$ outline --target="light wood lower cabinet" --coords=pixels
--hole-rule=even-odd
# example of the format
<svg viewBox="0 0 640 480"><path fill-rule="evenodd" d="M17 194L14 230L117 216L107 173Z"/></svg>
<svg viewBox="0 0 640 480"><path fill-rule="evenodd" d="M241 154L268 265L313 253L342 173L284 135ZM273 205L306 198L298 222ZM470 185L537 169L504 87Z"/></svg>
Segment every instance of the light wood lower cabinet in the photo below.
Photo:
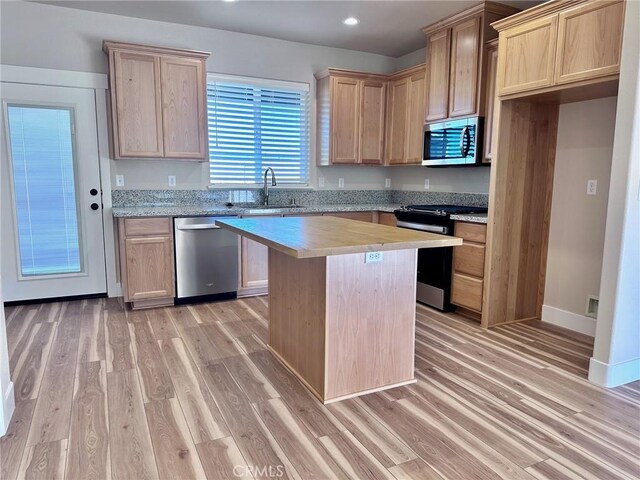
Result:
<svg viewBox="0 0 640 480"><path fill-rule="evenodd" d="M241 246L240 251L240 282L238 295L242 296L266 294L268 291L268 248L267 246L241 236L240 241Z"/></svg>
<svg viewBox="0 0 640 480"><path fill-rule="evenodd" d="M395 216L395 214L387 212L378 212L378 223L383 225L392 226L397 226L397 220Z"/></svg>
<svg viewBox="0 0 640 480"><path fill-rule="evenodd" d="M173 238L170 218L138 218L134 219L119 219L120 270L124 300L131 303L133 309L173 304L175 295L174 251L173 244Z"/></svg>
<svg viewBox="0 0 640 480"><path fill-rule="evenodd" d="M469 311L461 313L466 313L478 320L482 310L484 279L486 225L464 222L455 222L454 235L463 239L463 245L454 247L452 284L451 295L451 303Z"/></svg>

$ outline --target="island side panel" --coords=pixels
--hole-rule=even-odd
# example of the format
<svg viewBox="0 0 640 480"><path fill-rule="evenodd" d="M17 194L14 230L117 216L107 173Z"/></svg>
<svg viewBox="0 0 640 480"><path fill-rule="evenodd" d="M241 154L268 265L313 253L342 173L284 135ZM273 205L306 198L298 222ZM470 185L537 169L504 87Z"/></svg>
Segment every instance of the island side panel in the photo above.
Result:
<svg viewBox="0 0 640 480"><path fill-rule="evenodd" d="M324 395L325 335L325 311L326 257L298 259L269 247L269 348L323 401Z"/></svg>
<svg viewBox="0 0 640 480"><path fill-rule="evenodd" d="M414 368L417 249L384 251L382 263L365 263L365 253L332 256L327 258L326 356L325 402L368 391L408 382L414 380Z"/></svg>

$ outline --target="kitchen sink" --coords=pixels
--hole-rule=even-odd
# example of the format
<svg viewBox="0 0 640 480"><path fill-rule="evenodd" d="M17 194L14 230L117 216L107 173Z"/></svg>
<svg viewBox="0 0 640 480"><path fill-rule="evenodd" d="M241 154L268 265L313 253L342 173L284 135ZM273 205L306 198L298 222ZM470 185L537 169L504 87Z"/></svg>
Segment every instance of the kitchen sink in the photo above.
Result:
<svg viewBox="0 0 640 480"><path fill-rule="evenodd" d="M248 208L244 213L249 215L264 214L262 215L272 214L283 213L280 211L285 210L305 208L300 205L262 205Z"/></svg>

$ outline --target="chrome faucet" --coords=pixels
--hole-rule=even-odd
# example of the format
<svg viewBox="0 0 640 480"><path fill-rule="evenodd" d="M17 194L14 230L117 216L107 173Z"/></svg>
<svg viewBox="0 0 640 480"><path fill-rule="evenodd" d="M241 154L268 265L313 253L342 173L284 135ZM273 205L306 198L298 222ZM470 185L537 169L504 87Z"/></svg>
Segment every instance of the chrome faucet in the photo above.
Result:
<svg viewBox="0 0 640 480"><path fill-rule="evenodd" d="M264 205L268 207L269 195L269 187L267 181L267 175L269 171L271 171L272 177L271 186L277 186L275 173L273 169L274 168L269 167L265 169L264 176Z"/></svg>

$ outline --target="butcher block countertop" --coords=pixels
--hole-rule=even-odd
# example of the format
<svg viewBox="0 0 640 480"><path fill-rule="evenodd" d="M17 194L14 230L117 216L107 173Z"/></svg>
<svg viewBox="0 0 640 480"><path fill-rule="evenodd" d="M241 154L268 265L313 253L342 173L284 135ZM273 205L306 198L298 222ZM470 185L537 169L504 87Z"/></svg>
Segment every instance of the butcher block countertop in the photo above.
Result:
<svg viewBox="0 0 640 480"><path fill-rule="evenodd" d="M216 220L217 225L296 258L308 258L376 251L388 251L421 248L429 248L462 245L462 238L447 236L328 216L309 216L307 217L271 217Z"/></svg>

